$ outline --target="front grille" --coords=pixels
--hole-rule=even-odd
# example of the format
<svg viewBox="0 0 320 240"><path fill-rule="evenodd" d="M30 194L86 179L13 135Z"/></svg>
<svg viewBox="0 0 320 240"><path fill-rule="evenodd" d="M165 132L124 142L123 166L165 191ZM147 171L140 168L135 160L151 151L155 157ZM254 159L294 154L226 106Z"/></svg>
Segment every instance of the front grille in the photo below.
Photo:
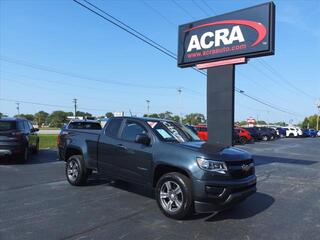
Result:
<svg viewBox="0 0 320 240"><path fill-rule="evenodd" d="M233 178L238 179L245 178L253 174L254 174L254 163L253 159L246 159L248 160L232 161L226 161L226 166L227 164L228 171L232 177ZM249 168L248 166L249 164Z"/></svg>

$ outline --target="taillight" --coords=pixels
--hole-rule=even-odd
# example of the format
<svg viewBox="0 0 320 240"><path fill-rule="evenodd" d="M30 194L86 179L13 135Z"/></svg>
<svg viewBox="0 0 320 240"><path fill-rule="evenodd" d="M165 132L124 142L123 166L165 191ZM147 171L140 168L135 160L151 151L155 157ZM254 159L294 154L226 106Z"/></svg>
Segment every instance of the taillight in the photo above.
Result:
<svg viewBox="0 0 320 240"><path fill-rule="evenodd" d="M23 135L21 132L12 132L12 136L14 136L17 140L21 140Z"/></svg>
<svg viewBox="0 0 320 240"><path fill-rule="evenodd" d="M61 142L60 135L58 135L57 140L57 145L59 146Z"/></svg>

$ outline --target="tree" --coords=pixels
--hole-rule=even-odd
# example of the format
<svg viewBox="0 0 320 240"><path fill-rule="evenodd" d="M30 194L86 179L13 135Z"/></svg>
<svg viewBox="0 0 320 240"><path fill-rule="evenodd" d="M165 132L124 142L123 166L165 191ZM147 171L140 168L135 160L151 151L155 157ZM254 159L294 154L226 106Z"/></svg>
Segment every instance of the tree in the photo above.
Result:
<svg viewBox="0 0 320 240"><path fill-rule="evenodd" d="M13 116L15 117L24 118L30 121L33 121L34 119L34 118L33 114L20 114L18 115Z"/></svg>
<svg viewBox="0 0 320 240"><path fill-rule="evenodd" d="M49 125L53 127L62 127L63 124L68 122L67 116L68 117L73 115L72 112L56 111L55 111L51 113L48 118Z"/></svg>
<svg viewBox="0 0 320 240"><path fill-rule="evenodd" d="M108 118L114 117L114 114L112 112L108 112L104 115Z"/></svg>
<svg viewBox="0 0 320 240"><path fill-rule="evenodd" d="M142 115L145 117L156 118L160 118L158 114L157 113L154 113L150 114L149 115L147 114Z"/></svg>
<svg viewBox="0 0 320 240"><path fill-rule="evenodd" d="M189 113L191 114L187 114L183 120L184 125L185 124L196 125L201 123L205 123L205 118L203 114L199 113Z"/></svg>
<svg viewBox="0 0 320 240"><path fill-rule="evenodd" d="M258 125L267 125L267 123L265 121L261 120L260 120L256 122Z"/></svg>
<svg viewBox="0 0 320 240"><path fill-rule="evenodd" d="M247 121L243 121L245 120L239 122L240 127L241 126L244 126L248 124Z"/></svg>
<svg viewBox="0 0 320 240"><path fill-rule="evenodd" d="M272 125L283 126L283 127L288 125L284 122L275 122L277 123L273 123Z"/></svg>
<svg viewBox="0 0 320 240"><path fill-rule="evenodd" d="M49 115L50 114L44 111L40 111L34 114L34 120L38 125L40 127L45 124L47 119Z"/></svg>
<svg viewBox="0 0 320 240"><path fill-rule="evenodd" d="M316 114L308 117L305 117L305 118L301 125L302 128L307 128L309 125L309 128L313 128L316 129L317 125L317 116Z"/></svg>
<svg viewBox="0 0 320 240"><path fill-rule="evenodd" d="M76 114L77 117L85 117L83 118L88 117L92 117L92 114L87 112L77 111Z"/></svg>
<svg viewBox="0 0 320 240"><path fill-rule="evenodd" d="M2 117L6 117L8 116L0 112L0 118Z"/></svg>

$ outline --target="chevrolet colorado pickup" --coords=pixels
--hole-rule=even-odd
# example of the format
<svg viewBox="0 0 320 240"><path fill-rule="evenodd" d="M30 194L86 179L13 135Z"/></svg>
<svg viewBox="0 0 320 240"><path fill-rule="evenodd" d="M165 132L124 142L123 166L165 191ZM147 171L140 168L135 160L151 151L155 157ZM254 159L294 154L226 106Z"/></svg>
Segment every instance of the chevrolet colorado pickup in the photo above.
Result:
<svg viewBox="0 0 320 240"><path fill-rule="evenodd" d="M256 191L256 180L254 162L250 154L242 150L236 148L218 145L211 145L201 140L193 131L178 123L168 120L148 118L122 117L110 118L102 130L92 130L66 129L61 132L59 144L59 156L66 161L66 177L71 185L85 185L88 175L94 170L103 176L116 180L119 179L137 184L146 185L155 189L155 195L159 208L166 216L176 219L182 219L194 212L202 213L219 211L228 208L245 199Z"/></svg>

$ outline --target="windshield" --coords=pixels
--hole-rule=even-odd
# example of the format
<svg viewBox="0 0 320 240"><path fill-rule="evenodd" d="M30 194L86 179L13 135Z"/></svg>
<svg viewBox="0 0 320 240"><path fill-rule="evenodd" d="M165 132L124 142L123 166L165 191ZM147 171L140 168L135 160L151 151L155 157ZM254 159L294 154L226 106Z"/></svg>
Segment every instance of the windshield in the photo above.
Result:
<svg viewBox="0 0 320 240"><path fill-rule="evenodd" d="M199 137L191 130L184 126L173 122L165 121L148 121L149 126L152 128L155 133L162 141L171 142L177 142L181 143L184 142L197 141L201 141Z"/></svg>
<svg viewBox="0 0 320 240"><path fill-rule="evenodd" d="M14 121L0 121L0 131L4 131L15 130L16 128L16 122Z"/></svg>

